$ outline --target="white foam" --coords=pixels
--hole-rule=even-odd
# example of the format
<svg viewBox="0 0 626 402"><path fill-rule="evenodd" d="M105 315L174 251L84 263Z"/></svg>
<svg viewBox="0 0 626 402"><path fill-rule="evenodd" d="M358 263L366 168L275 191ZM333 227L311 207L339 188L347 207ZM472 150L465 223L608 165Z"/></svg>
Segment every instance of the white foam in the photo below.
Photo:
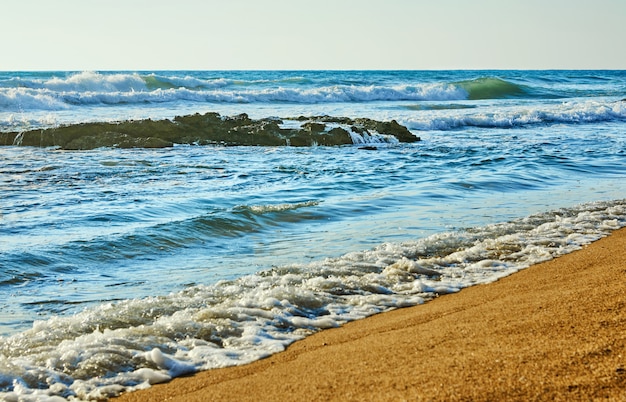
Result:
<svg viewBox="0 0 626 402"><path fill-rule="evenodd" d="M87 310L73 316L36 322L31 330L0 340L0 399L25 401L99 398L149 386L193 371L247 363L283 350L290 343L311 333L394 308L420 304L440 294L453 293L465 287L490 282L531 265L577 249L626 224L626 200L590 204L536 215L510 222L463 231L444 233L405 243L385 243L376 248L304 265L284 266L210 286L198 286L166 296L124 301Z"/></svg>
<svg viewBox="0 0 626 402"><path fill-rule="evenodd" d="M520 106L512 107L503 107L485 112L478 109L468 109L453 111L430 111L411 116L401 121L411 129L420 130L449 130L467 127L498 128L508 128L539 124L579 124L609 121L621 121L626 120L626 102L603 101L585 101L581 102L570 102L529 107Z"/></svg>
<svg viewBox="0 0 626 402"><path fill-rule="evenodd" d="M319 201L305 201L307 202L295 203L269 204L265 205L259 205L245 206L243 205L235 207L235 209L244 210L248 210L256 214L262 214L276 212L280 212L299 209L314 206L319 205Z"/></svg>
<svg viewBox="0 0 626 402"><path fill-rule="evenodd" d="M325 127L324 131L321 133L327 133L334 128L343 128L350 136L354 145L372 145L395 144L399 144L400 142L395 136L391 135L381 134L373 130L360 132L354 131L351 125L336 123L324 123ZM293 120L285 120L278 126L282 129L294 129L299 130L305 122Z"/></svg>
<svg viewBox="0 0 626 402"><path fill-rule="evenodd" d="M257 88L241 88L231 85L232 81L221 79L208 81L190 77L167 77L151 75L145 78L137 74L103 74L91 72L84 72L64 78L55 77L45 81L20 82L20 87L0 87L0 110L58 110L75 106L86 105L135 104L172 102L181 101L224 103L265 103L284 102L305 104L409 100L413 101L466 99L467 95L463 90L448 84L432 84L385 86L357 86L335 85L312 88L265 87ZM156 88L149 88L145 81L152 79Z"/></svg>
<svg viewBox="0 0 626 402"><path fill-rule="evenodd" d="M104 74L86 71L71 75L66 78L61 78L55 77L43 82L41 86L46 89L61 92L126 92L145 91L146 87L144 79L138 74Z"/></svg>
<svg viewBox="0 0 626 402"><path fill-rule="evenodd" d="M399 144L400 142L395 136L389 135L381 134L375 131L358 133L354 131L348 126L347 130L354 145L371 145L394 144Z"/></svg>
<svg viewBox="0 0 626 402"><path fill-rule="evenodd" d="M62 110L70 107L62 100L60 100L48 91L34 90L26 88L4 88L0 90L0 111L8 111L19 112L31 110Z"/></svg>

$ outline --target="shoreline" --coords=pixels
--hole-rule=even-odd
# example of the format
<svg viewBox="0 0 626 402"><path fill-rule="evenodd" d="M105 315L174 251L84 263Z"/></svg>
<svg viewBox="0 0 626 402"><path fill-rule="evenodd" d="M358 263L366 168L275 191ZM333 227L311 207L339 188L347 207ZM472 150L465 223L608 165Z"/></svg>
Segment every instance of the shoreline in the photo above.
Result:
<svg viewBox="0 0 626 402"><path fill-rule="evenodd" d="M490 284L473 286L418 306L394 310L349 323L339 328L321 331L289 346L286 351L247 365L206 371L112 398L117 402L147 401L270 400L389 400L474 400L585 400L602 398L611 401L626 400L626 228L622 228L582 249L546 262L535 265Z"/></svg>

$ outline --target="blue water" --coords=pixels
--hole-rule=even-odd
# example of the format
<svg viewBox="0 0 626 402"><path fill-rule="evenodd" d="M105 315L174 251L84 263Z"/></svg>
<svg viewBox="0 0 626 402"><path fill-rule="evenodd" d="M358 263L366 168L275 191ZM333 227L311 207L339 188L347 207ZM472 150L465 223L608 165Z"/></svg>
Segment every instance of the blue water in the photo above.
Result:
<svg viewBox="0 0 626 402"><path fill-rule="evenodd" d="M326 115L396 120L423 140L412 144L385 144L372 151L353 147L230 147L178 145L158 150L102 148L85 152L6 145L0 149L0 398L91 398L113 395L193 371L246 362L274 353L309 333L395 307L416 304L466 286L491 281L532 264L570 251L626 225L626 71L381 71L245 72L0 72L0 131L21 131L85 122L169 117L213 111L226 115L246 113L253 118Z"/></svg>

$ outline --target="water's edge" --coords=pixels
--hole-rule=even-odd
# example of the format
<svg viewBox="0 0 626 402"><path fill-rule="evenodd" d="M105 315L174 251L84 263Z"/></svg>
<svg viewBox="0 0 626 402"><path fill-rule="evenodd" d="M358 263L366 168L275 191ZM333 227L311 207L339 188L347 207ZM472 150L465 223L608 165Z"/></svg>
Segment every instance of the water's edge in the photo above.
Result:
<svg viewBox="0 0 626 402"><path fill-rule="evenodd" d="M534 215L509 222L436 235L417 241L384 244L376 248L304 265L283 266L208 286L196 286L170 295L111 303L67 317L58 317L35 323L32 329L5 339L0 346L2 397L6 400L52 400L55 396L83 399L99 399L142 388L201 370L248 363L281 351L293 342L315 332L396 308L420 304L440 295L456 292L465 287L492 282L532 265L576 250L626 225L626 199L609 202L599 202Z"/></svg>

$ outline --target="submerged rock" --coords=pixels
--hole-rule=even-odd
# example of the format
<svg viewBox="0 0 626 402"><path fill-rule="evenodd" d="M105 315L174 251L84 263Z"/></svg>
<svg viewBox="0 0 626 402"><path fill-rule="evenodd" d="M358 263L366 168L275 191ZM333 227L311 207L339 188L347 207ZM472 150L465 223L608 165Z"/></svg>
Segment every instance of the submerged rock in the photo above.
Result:
<svg viewBox="0 0 626 402"><path fill-rule="evenodd" d="M134 120L115 123L84 123L45 129L22 132L0 133L0 145L18 145L47 147L54 146L64 149L81 150L105 147L134 148L159 148L181 144L243 146L308 146L319 145L330 146L354 144L353 135L382 136L392 136L400 142L415 142L421 140L395 121L384 122L368 119L353 119L327 116L301 117L289 119L298 122L305 121L297 128L282 128L283 120L275 118L252 120L245 113L227 118L216 113L207 113L184 116L178 116L171 120Z"/></svg>

